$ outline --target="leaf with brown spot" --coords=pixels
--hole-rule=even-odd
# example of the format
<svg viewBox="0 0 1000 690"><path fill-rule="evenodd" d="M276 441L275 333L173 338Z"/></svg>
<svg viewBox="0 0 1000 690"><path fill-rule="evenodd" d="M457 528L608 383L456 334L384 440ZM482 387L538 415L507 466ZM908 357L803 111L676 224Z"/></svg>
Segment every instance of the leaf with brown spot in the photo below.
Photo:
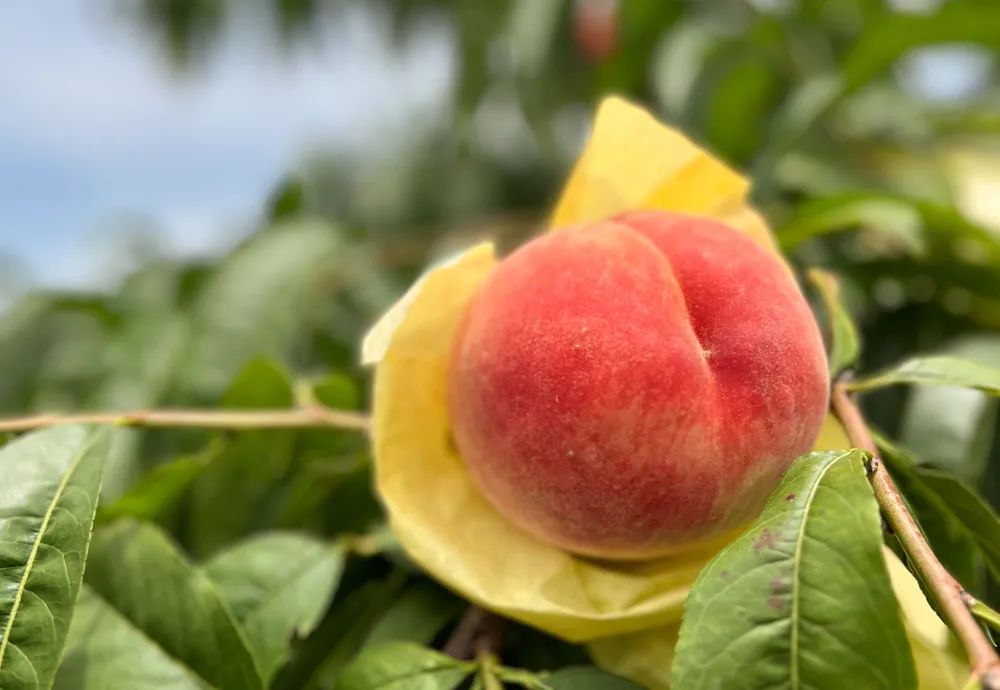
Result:
<svg viewBox="0 0 1000 690"><path fill-rule="evenodd" d="M672 669L673 690L724 688L728 690L759 690L775 687L833 690L850 687L878 690L912 690L916 685L913 660L883 558L881 530L877 506L865 473L863 450L816 452L796 460L770 498L762 514L749 530L726 548L702 570L688 598Z"/></svg>

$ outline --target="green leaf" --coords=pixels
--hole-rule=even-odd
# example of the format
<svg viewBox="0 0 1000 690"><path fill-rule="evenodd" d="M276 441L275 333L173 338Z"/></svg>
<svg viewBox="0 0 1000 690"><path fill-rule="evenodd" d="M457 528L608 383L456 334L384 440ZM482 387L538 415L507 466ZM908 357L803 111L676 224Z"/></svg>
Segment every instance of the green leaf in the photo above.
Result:
<svg viewBox="0 0 1000 690"><path fill-rule="evenodd" d="M572 667L559 670L544 679L545 686L553 690L639 690L640 686L628 680L593 667Z"/></svg>
<svg viewBox="0 0 1000 690"><path fill-rule="evenodd" d="M334 686L335 690L450 690L456 687L474 671L475 664L458 660L434 650L407 643L392 643L367 650L358 656L356 660L347 667Z"/></svg>
<svg viewBox="0 0 1000 690"><path fill-rule="evenodd" d="M205 558L221 548L254 532L270 528L281 505L282 483L294 461L297 433L291 430L255 430L237 433L192 485L188 505L186 543L196 558ZM265 358L254 358L244 366L223 397L222 406L234 409L274 409L291 407L295 399L290 377L280 366Z"/></svg>
<svg viewBox="0 0 1000 690"><path fill-rule="evenodd" d="M905 447L920 449L921 461L949 471L972 486L978 485L987 469L997 424L999 400L980 391L959 387L916 387L908 392L899 437ZM948 343L938 354L946 354L969 359L988 366L1000 364L1000 338L993 334L984 333L965 336Z"/></svg>
<svg viewBox="0 0 1000 690"><path fill-rule="evenodd" d="M211 690L211 685L150 638L143 631L88 586L84 584L70 630L67 653L61 664L53 686L55 690Z"/></svg>
<svg viewBox="0 0 1000 690"><path fill-rule="evenodd" d="M919 384L941 386L959 386L975 389L994 395L1000 395L1000 369L988 366L969 360L956 357L942 355L912 358L878 374L851 382L848 387L856 391L865 391L900 384Z"/></svg>
<svg viewBox="0 0 1000 690"><path fill-rule="evenodd" d="M1000 613L988 606L982 602L977 600L970 607L971 613L983 622L991 627L996 631L1000 631Z"/></svg>
<svg viewBox="0 0 1000 690"><path fill-rule="evenodd" d="M1000 21L991 3L946 2L927 12L901 12L885 9L866 19L863 31L856 37L837 70L831 69L802 81L772 118L770 140L760 159L754 179L758 187L764 187L766 195L771 193L769 176L777 159L796 145L805 134L816 129L817 124L848 96L879 77L889 69L895 61L909 51L920 46L952 42L973 42L994 47L1000 39Z"/></svg>
<svg viewBox="0 0 1000 690"><path fill-rule="evenodd" d="M184 350L187 332L187 318L176 312L153 312L131 317L121 331L110 341L102 354L105 361L100 383L85 402L88 409L111 410L126 410L153 406L161 401L176 372L176 365ZM125 429L113 437L102 490L102 497L104 501L118 499L143 473L141 444L144 432L139 429Z"/></svg>
<svg viewBox="0 0 1000 690"><path fill-rule="evenodd" d="M33 433L0 449L0 623L0 687L9 690L48 687L52 681L63 649L83 575L108 447L108 433L70 425Z"/></svg>
<svg viewBox="0 0 1000 690"><path fill-rule="evenodd" d="M289 654L291 639L305 637L315 628L328 606L338 584L344 565L345 549L301 534L273 532L252 537L218 554L205 565L205 570L242 626L255 659L266 684Z"/></svg>
<svg viewBox="0 0 1000 690"><path fill-rule="evenodd" d="M124 517L131 517L146 521L154 521L172 507L176 505L189 487L206 469L219 454L221 450L221 443L211 443L204 450L191 455L181 456L159 466L144 476L123 495L109 505L102 507L98 515L100 520L107 521Z"/></svg>
<svg viewBox="0 0 1000 690"><path fill-rule="evenodd" d="M915 508L918 519L935 551L946 565L966 587L976 590L974 576L966 562L977 550L981 555L984 563L992 572L995 578L1000 579L1000 517L982 497L951 474L932 467L917 465L905 450L880 435L876 439L883 458L907 499Z"/></svg>
<svg viewBox="0 0 1000 690"><path fill-rule="evenodd" d="M267 230L256 235L222 263L203 288L194 307L192 338L178 385L182 396L198 399L214 398L222 391L241 367L254 356L285 357L301 333L304 313L315 306L320 294L321 277L332 266L339 243L335 230L326 224L314 221L294 221Z"/></svg>
<svg viewBox="0 0 1000 690"><path fill-rule="evenodd" d="M136 647L138 653L149 653L145 646L149 642L199 683L223 690L252 690L264 687L248 646L230 611L206 574L190 564L159 529L149 524L122 520L95 533L86 580L94 594L137 634L129 636L116 633L117 644L127 637ZM82 629L75 639L73 653L77 659L99 659L100 646L111 643L101 636L87 637ZM128 654L115 663L132 663Z"/></svg>
<svg viewBox="0 0 1000 690"><path fill-rule="evenodd" d="M848 54L842 68L846 91L851 91L860 87L888 69L896 59L917 46L956 42L972 42L994 47L1000 43L1000 19L992 3L960 2L946 2L927 12L897 12L886 10L880 18L871 20Z"/></svg>
<svg viewBox="0 0 1000 690"><path fill-rule="evenodd" d="M983 553L987 563L996 578L1000 580L1000 516L974 491L949 474L932 468L918 468L915 473L923 483L937 494L948 507L953 514L968 531Z"/></svg>
<svg viewBox="0 0 1000 690"><path fill-rule="evenodd" d="M672 670L673 690L702 690L710 686L735 690L770 687L807 687L818 690L854 687L906 690L917 686L913 661L883 558L881 528L877 506L865 475L863 451L814 452L796 460L771 496L761 516L746 533L724 549L702 570L687 600Z"/></svg>
<svg viewBox="0 0 1000 690"><path fill-rule="evenodd" d="M925 227L919 207L909 199L883 194L851 194L810 200L798 206L794 215L777 232L782 248L789 252L807 239L840 231L871 227L889 233L902 240L903 244L915 252L923 247L921 236Z"/></svg>
<svg viewBox="0 0 1000 690"><path fill-rule="evenodd" d="M346 573L345 580L359 578L359 572L368 574L356 588L348 590L345 596L338 596L326 617L313 634L298 647L295 659L280 672L272 686L277 690L313 690L332 687L363 646L374 625L397 598L406 581L406 572L396 569L383 579L378 578L384 571L371 561L355 559L353 570Z"/></svg>
<svg viewBox="0 0 1000 690"><path fill-rule="evenodd" d="M373 628L366 641L366 647L391 642L409 642L419 644L430 644L439 631L462 611L466 604L460 599L428 580L421 580L404 591Z"/></svg>
<svg viewBox="0 0 1000 690"><path fill-rule="evenodd" d="M831 376L835 378L840 372L852 366L856 361L860 350L859 339L856 327L839 298L839 285L835 276L819 269L809 270L808 276L819 292L824 302L828 316L830 335L829 358L829 368Z"/></svg>
<svg viewBox="0 0 1000 690"><path fill-rule="evenodd" d="M361 403L361 398L358 386L349 376L340 372L331 372L312 384L311 393L315 400L321 404L336 409L357 409Z"/></svg>

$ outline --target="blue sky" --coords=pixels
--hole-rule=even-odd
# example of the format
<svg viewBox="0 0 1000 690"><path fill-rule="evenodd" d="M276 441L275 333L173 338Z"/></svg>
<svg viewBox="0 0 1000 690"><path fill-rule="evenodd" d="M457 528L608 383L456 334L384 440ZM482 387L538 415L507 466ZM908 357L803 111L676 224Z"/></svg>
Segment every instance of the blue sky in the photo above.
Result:
<svg viewBox="0 0 1000 690"><path fill-rule="evenodd" d="M404 47L389 50L393 39L376 17L359 10L324 26L318 42L300 46L286 56L272 49L262 24L251 16L237 17L205 67L188 76L172 73L150 36L113 10L115 2L8 0L0 4L0 254L12 255L25 264L34 283L69 287L101 285L119 278L106 270L114 253L112 228L130 218L150 218L167 250L184 255L209 254L231 244L250 228L268 191L315 144L355 150L373 143L385 129L402 129L415 117L431 117L447 94L452 72L451 38L445 27L429 25Z"/></svg>
<svg viewBox="0 0 1000 690"><path fill-rule="evenodd" d="M433 118L448 95L454 69L452 38L446 26L430 25L401 47L377 16L359 8L320 26L319 39L283 54L273 49L266 25L246 9L231 24L206 65L189 75L173 74L151 36L113 10L129 3L115 0L3 0L0 4L0 254L16 257L36 284L65 287L107 286L124 272L113 230L132 219L158 231L164 249L179 255L197 255L222 251L250 230L270 189L315 145L358 151L379 142L386 130L405 130L417 118ZM961 46L924 50L899 66L909 82L925 95L948 98L960 96L988 76L991 61L980 53ZM231 7L260 7L259 3L227 3ZM0 294L7 277L0 272Z"/></svg>

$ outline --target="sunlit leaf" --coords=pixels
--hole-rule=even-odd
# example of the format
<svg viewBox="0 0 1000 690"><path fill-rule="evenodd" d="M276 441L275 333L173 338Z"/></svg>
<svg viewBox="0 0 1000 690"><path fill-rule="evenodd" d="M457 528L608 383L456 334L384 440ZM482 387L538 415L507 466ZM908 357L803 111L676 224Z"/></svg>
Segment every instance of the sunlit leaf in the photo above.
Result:
<svg viewBox="0 0 1000 690"><path fill-rule="evenodd" d="M920 449L921 460L951 472L964 481L977 486L987 469L995 435L999 400L989 395L967 387L913 387L907 395L899 437L905 447ZM990 332L961 337L937 352L970 359L988 366L1000 364L1000 339Z"/></svg>
<svg viewBox="0 0 1000 690"><path fill-rule="evenodd" d="M909 359L881 373L852 382L850 388L857 391L866 391L887 386L903 384L916 384L940 386L961 386L983 391L992 395L1000 395L1000 368L986 366L970 360L947 356L929 356Z"/></svg>
<svg viewBox="0 0 1000 690"><path fill-rule="evenodd" d="M83 574L108 446L108 434L79 427L61 427L31 434L0 449L0 489L0 686L7 690L44 688L51 684L65 641Z"/></svg>
<svg viewBox="0 0 1000 690"><path fill-rule="evenodd" d="M913 662L882 554L882 538L878 510L864 470L865 453L859 451L830 451L801 456L789 469L752 528L727 547L702 570L688 598L672 669L674 690L700 690L711 686L734 690L782 686L837 690L848 687L906 690L917 686Z"/></svg>

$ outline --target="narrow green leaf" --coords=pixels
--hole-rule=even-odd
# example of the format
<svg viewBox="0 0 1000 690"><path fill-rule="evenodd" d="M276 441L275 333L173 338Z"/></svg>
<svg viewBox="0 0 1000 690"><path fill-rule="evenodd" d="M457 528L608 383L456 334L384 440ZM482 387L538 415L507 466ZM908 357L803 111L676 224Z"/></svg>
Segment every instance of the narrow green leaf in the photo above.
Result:
<svg viewBox="0 0 1000 690"><path fill-rule="evenodd" d="M771 175L775 161L792 148L844 99L884 73L899 58L909 51L920 46L952 42L974 42L994 47L1000 39L1000 20L990 3L971 3L945 2L925 12L898 12L887 8L866 19L863 31L856 39L837 70L832 69L805 80L794 90L772 119L770 138L757 166L754 184L764 187L764 193L771 193Z"/></svg>
<svg viewBox="0 0 1000 690"><path fill-rule="evenodd" d="M900 384L919 384L941 386L958 386L972 388L994 395L1000 395L1000 369L988 366L973 361L944 355L912 358L894 367L873 376L856 380L850 384L851 390L864 391Z"/></svg>
<svg viewBox="0 0 1000 690"><path fill-rule="evenodd" d="M946 2L927 12L897 12L886 9L881 16L870 21L861 35L851 48L842 67L846 90L852 91L862 86L889 68L896 59L917 46L954 42L980 43L990 47L1000 44L1000 19L991 3Z"/></svg>
<svg viewBox="0 0 1000 690"><path fill-rule="evenodd" d="M343 570L345 549L301 534L272 532L252 537L216 555L205 566L205 570L243 627L253 655L266 683L289 654L291 639L308 635L316 626L329 605Z"/></svg>
<svg viewBox="0 0 1000 690"><path fill-rule="evenodd" d="M98 531L95 536L87 571L87 583L95 594L138 634L128 637L151 643L199 682L223 690L252 690L264 687L248 647L230 612L207 575L187 562L177 549L159 529L149 524L122 520ZM76 641L75 655L93 658L100 652L90 645L109 644L105 638L80 636ZM118 663L132 663L126 655Z"/></svg>
<svg viewBox="0 0 1000 690"><path fill-rule="evenodd" d="M996 578L1000 580L1000 516L974 491L947 473L931 468L918 468L916 473L920 480L940 497L959 521L968 531L982 551L987 563Z"/></svg>
<svg viewBox="0 0 1000 690"><path fill-rule="evenodd" d="M998 612L982 602L977 600L971 605L970 610L974 616L975 616L987 625L1000 633L1000 612Z"/></svg>
<svg viewBox="0 0 1000 690"><path fill-rule="evenodd" d="M133 517L140 520L153 521L159 517L178 502L195 479L201 475L221 451L221 443L213 443L196 454L181 456L157 467L143 477L122 496L99 510L99 519L106 521L124 517Z"/></svg>
<svg viewBox="0 0 1000 690"><path fill-rule="evenodd" d="M865 474L862 450L811 453L796 460L770 498L761 516L745 534L729 545L702 570L688 598L672 670L673 690L702 690L711 686L733 690L779 687L839 690L850 687L892 690L908 690L917 686L913 661L883 558L881 529L877 506Z"/></svg>
<svg viewBox="0 0 1000 690"><path fill-rule="evenodd" d="M876 439L883 458L906 497L916 509L918 519L935 551L966 587L976 589L968 576L961 576L969 570L960 562L953 562L957 545L968 544L981 554L984 562L995 578L1000 579L1000 517L983 498L953 475L935 468L917 464L905 450L880 435ZM959 548L958 557L970 557Z"/></svg>
<svg viewBox="0 0 1000 690"><path fill-rule="evenodd" d="M0 449L0 623L0 686L6 690L45 688L51 684L63 649L83 575L108 447L108 433L71 425L33 433Z"/></svg>
<svg viewBox="0 0 1000 690"><path fill-rule="evenodd" d="M434 650L407 643L392 643L367 650L357 657L344 671L334 686L335 690L450 690L456 687L477 668L473 663L460 661Z"/></svg>
<svg viewBox="0 0 1000 690"><path fill-rule="evenodd" d="M828 317L830 334L829 357L829 368L831 376L835 378L840 372L852 366L856 361L860 350L859 339L856 327L839 298L839 286L836 276L818 269L809 270L808 276L819 292L825 305Z"/></svg>
<svg viewBox="0 0 1000 690"><path fill-rule="evenodd" d="M628 680L593 667L572 667L557 671L543 680L546 686L552 690L639 690L640 686Z"/></svg>

